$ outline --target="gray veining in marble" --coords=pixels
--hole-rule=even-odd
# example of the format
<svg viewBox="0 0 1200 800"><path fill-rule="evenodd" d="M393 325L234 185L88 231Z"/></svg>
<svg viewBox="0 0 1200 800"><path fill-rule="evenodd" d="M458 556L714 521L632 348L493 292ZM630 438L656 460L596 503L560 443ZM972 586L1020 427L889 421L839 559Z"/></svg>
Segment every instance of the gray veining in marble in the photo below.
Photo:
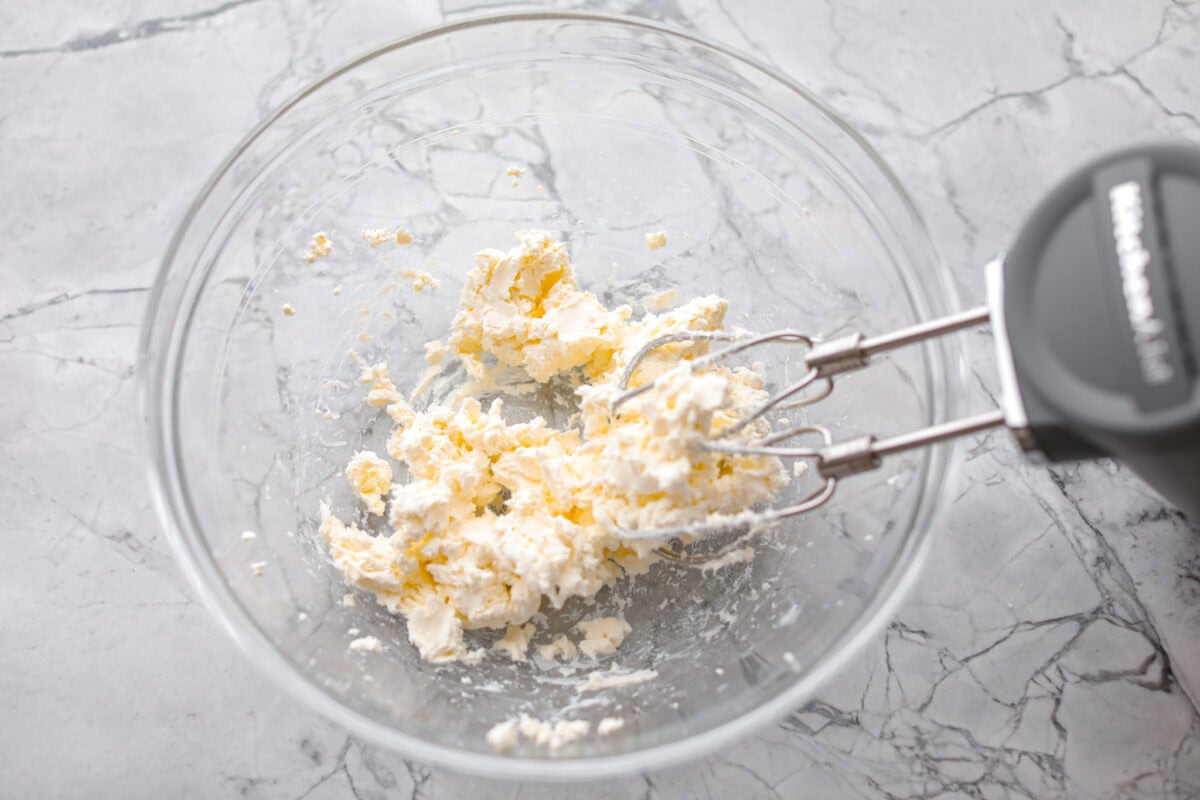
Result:
<svg viewBox="0 0 1200 800"><path fill-rule="evenodd" d="M560 788L489 783L423 767L358 741L292 700L261 676L196 600L168 551L148 496L134 388L135 341L156 263L193 194L232 145L279 101L332 66L374 45L437 23L512 6L488 0L304 2L277 0L52 1L38 6L10 3L0 10L0 277L0 496L7 513L0 572L0 795L7 797L549 798ZM889 627L813 702L749 741L692 765L570 791L581 798L1147 798L1200 796L1200 534L1125 471L1109 463L1048 468L1025 462L1003 433L968 443L957 494L922 578ZM1200 3L1148 0L880 3L867 0L614 0L582 2L552 3L649 16L753 52L812 88L868 136L912 190L943 258L953 266L964 305L982 300L981 264L1004 246L1023 213L1064 170L1089 155L1138 139L1169 136L1200 140ZM997 393L988 334L971 336L973 402L982 409Z"/></svg>

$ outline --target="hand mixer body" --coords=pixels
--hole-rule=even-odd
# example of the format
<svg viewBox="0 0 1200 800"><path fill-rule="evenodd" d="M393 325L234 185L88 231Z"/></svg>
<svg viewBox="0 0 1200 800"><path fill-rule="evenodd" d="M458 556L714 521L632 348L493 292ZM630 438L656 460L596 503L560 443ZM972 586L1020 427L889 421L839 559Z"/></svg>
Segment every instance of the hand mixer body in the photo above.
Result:
<svg viewBox="0 0 1200 800"><path fill-rule="evenodd" d="M991 304L1005 386L1005 419L1023 445L1057 461L1109 456L1123 462L1188 515L1200 519L1200 388L1196 360L1200 352L1200 148L1163 143L1114 152L1076 171L1057 186L1033 211L991 280Z"/></svg>

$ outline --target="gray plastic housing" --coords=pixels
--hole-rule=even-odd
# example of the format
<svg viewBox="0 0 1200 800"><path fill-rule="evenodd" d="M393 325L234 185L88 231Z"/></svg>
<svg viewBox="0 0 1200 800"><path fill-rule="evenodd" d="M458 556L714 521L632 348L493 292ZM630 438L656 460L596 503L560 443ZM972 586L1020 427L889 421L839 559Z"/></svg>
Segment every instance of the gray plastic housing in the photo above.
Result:
<svg viewBox="0 0 1200 800"><path fill-rule="evenodd" d="M1200 350L1200 146L1152 143L1115 152L1074 171L1033 210L1003 261L1003 309L1013 370L1027 429L1019 432L1054 462L1109 456L1123 462L1193 519L1200 520L1200 396L1196 360Z"/></svg>

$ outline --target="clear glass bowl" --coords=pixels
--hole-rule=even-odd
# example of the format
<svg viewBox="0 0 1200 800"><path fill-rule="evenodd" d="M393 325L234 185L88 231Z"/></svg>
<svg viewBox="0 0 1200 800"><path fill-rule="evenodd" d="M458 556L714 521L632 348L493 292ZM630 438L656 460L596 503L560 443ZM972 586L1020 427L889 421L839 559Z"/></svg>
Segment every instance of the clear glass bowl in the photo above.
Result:
<svg viewBox="0 0 1200 800"><path fill-rule="evenodd" d="M161 512L180 559L234 637L275 681L353 731L430 763L501 777L587 777L653 768L708 752L800 705L886 617L921 555L947 470L946 448L891 459L881 471L846 481L830 505L758 539L755 560L710 574L665 563L600 595L594 608L578 601L547 617L546 626L563 631L587 613L622 611L634 628L617 655L598 664L657 670L655 681L583 696L563 674L498 658L473 666L423 664L406 640L404 623L361 595L356 607L343 607L344 587L316 535L318 500L327 497L345 518L354 506L340 470L356 448L382 449L387 419L364 405L348 350L387 361L402 391L424 370L422 343L444 336L473 252L484 247L508 248L515 229L546 227L566 239L582 283L613 305L674 286L682 298L716 292L730 299L730 323L759 331L788 326L819 334L884 331L952 309L949 282L904 191L869 145L811 95L768 69L721 47L644 22L588 15L522 14L449 26L378 49L328 76L289 102L248 137L203 190L171 243L152 300L143 340L144 409ZM808 414L843 436L905 431L953 415L959 393L953 340L906 350L840 383L836 394ZM587 737L553 754L524 744L509 756L493 755L483 737L491 725L521 711L543 718L626 719L615 735ZM358 236L362 225L406 225L416 243L372 249ZM443 282L439 291L419 295L394 281L397 269L427 267ZM329 232L335 251L311 265L302 256L311 234ZM348 652L350 627L383 640L383 654ZM779 380L797 370L796 355L780 350L765 356ZM669 246L650 252L643 233L667 230ZM504 175L510 163L529 169L519 180Z"/></svg>

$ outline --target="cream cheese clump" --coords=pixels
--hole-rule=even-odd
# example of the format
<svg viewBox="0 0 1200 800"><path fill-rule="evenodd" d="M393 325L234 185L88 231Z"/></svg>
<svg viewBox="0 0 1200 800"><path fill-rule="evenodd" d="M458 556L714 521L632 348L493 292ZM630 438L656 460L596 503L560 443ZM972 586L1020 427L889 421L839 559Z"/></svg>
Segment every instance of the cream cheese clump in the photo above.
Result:
<svg viewBox="0 0 1200 800"><path fill-rule="evenodd" d="M461 308L453 321L450 343L471 375L477 379L485 378L484 354L507 366L523 367L536 382L545 382L556 374L583 366L590 379L603 372L620 340L620 331L632 312L626 305L609 312L592 293L579 290L565 246L546 231L528 231L517 234L519 246L507 252L490 249L479 252L460 299Z"/></svg>
<svg viewBox="0 0 1200 800"><path fill-rule="evenodd" d="M618 530L676 525L743 510L776 494L789 478L776 458L709 453L694 444L738 419L738 410L766 398L761 375L749 369L708 368L694 373L687 361L708 351L706 342L672 344L654 351L637 370L632 386L656 379L655 387L613 410L619 376L631 357L649 340L668 332L722 330L727 302L715 296L697 298L668 312L632 320L629 306L607 309L594 294L580 289L564 245L544 230L518 233L517 246L508 251L482 250L467 278L448 341L426 347L440 359L456 358L477 382L494 385L497 372L518 369L538 384L564 374L578 376L579 427L553 430L541 417L520 424L506 421L501 399L484 406L470 395L416 412L397 391L384 364L361 364L368 404L385 407L395 426L386 444L386 454L406 469L407 482L392 481L387 513L393 532L377 536L342 522L322 503L321 533L347 583L371 592L389 610L407 617L409 639L429 662L481 660L485 651L466 646L463 631L483 628L507 630L497 649L524 659L533 631L524 626L545 602L558 609L571 597L589 598L624 575L644 572L655 560L656 541L625 541ZM360 453L346 473L371 512L382 513L384 474L371 453ZM603 620L584 630L584 651L599 656L615 650L628 631L622 620ZM573 657L564 644L538 647L541 657Z"/></svg>
<svg viewBox="0 0 1200 800"><path fill-rule="evenodd" d="M515 661L522 661L526 660L529 643L536 630L536 626L530 622L522 626L509 625L504 636L493 644L493 649L504 653Z"/></svg>
<svg viewBox="0 0 1200 800"><path fill-rule="evenodd" d="M352 488L367 507L372 514L382 515L386 512L384 498L391 491L392 470L390 464L379 457L372 451L357 452L345 469L345 473Z"/></svg>
<svg viewBox="0 0 1200 800"><path fill-rule="evenodd" d="M566 635L560 635L550 642L539 646L538 651L539 656L546 660L561 660L568 661L574 659L577 654L577 647Z"/></svg>
<svg viewBox="0 0 1200 800"><path fill-rule="evenodd" d="M614 653L631 629L630 624L620 617L604 617L580 621L576 627L585 635L578 648L587 656L594 659L600 656Z"/></svg>
<svg viewBox="0 0 1200 800"><path fill-rule="evenodd" d="M563 720L553 721L537 719L526 714L522 714L497 724L490 729L485 737L490 746L498 753L508 753L516 747L521 736L529 740L533 745L546 748L553 752L588 734L591 729L591 723L585 720Z"/></svg>
<svg viewBox="0 0 1200 800"><path fill-rule="evenodd" d="M325 232L321 231L314 234L311 238L305 254L305 259L309 264L313 263L318 259L329 255L333 250L331 238Z"/></svg>

